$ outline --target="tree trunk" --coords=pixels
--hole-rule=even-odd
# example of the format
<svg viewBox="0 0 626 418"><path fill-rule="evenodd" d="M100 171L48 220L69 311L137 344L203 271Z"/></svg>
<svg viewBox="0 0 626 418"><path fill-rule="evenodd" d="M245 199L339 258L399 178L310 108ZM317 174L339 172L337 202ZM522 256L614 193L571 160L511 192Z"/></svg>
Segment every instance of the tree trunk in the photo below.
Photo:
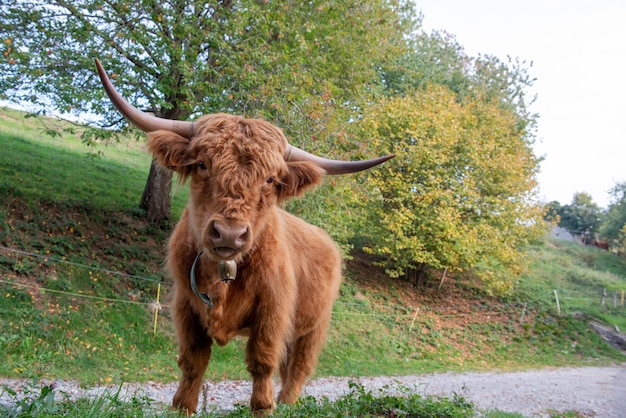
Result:
<svg viewBox="0 0 626 418"><path fill-rule="evenodd" d="M425 285L426 277L427 265L422 263L417 268L413 268L407 267L405 271L405 279L411 283L416 287L422 287Z"/></svg>
<svg viewBox="0 0 626 418"><path fill-rule="evenodd" d="M149 175L144 190L139 207L145 211L147 220L165 229L171 227L172 216L171 215L171 204L170 197L173 172L161 166L157 161L153 159L151 165ZM184 120L189 116L182 111L178 104L185 100L185 96L178 92L174 96L167 98L172 107L155 113L156 116L166 119L175 120ZM169 76L174 80L178 80L176 84L180 84L180 73L176 70Z"/></svg>
<svg viewBox="0 0 626 418"><path fill-rule="evenodd" d="M148 221L158 224L162 227L166 228L171 226L171 210L170 197L172 177L172 172L159 165L155 160L152 160L149 174L141 200L140 204L140 208L146 211Z"/></svg>

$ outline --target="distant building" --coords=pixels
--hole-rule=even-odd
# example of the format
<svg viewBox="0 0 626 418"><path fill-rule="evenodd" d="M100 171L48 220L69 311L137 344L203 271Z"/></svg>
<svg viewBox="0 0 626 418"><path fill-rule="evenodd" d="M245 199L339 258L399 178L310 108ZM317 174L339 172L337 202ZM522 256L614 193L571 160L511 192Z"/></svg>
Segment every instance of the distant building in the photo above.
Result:
<svg viewBox="0 0 626 418"><path fill-rule="evenodd" d="M566 229L562 227L555 225L552 230L550 235L554 238L570 241L582 244L582 238L580 235L576 235L571 233Z"/></svg>

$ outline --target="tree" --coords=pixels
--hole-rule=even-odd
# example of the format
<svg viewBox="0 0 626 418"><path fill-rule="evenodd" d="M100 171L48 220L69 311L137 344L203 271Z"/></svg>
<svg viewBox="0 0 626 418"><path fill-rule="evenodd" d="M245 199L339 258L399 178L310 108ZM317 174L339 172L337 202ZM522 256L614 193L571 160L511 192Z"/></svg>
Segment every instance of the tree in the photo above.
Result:
<svg viewBox="0 0 626 418"><path fill-rule="evenodd" d="M554 223L558 225L560 220L560 213L562 209L562 205L557 201L550 201L545 207L544 220L550 223Z"/></svg>
<svg viewBox="0 0 626 418"><path fill-rule="evenodd" d="M447 87L459 96L468 94L471 90L469 86L468 70L472 63L472 59L466 55L463 48L452 34L442 31L435 31L431 33L417 32L413 37L409 38L410 49L394 61L386 64L382 69L382 77L387 95L403 95L424 87L430 84L442 85Z"/></svg>
<svg viewBox="0 0 626 418"><path fill-rule="evenodd" d="M453 36L443 32L416 32L405 55L381 68L385 99L376 101L359 121L355 136L372 137L375 152L396 152L398 157L375 172L364 174L364 183L374 187L373 196L378 198L377 205L361 209L369 219L368 228L362 232L370 241L369 250L386 258L384 262L391 276L423 274L427 268L472 269L494 291L504 292L510 289L523 267L523 246L544 234L543 209L535 203L535 186L539 160L532 152L537 116L529 110L534 98L526 94L533 81L525 62L509 59L507 64L492 56L469 57Z"/></svg>
<svg viewBox="0 0 626 418"><path fill-rule="evenodd" d="M605 215L601 218L599 229L600 235L605 238L620 246L622 251L626 250L626 182L617 182L609 192L612 198Z"/></svg>
<svg viewBox="0 0 626 418"><path fill-rule="evenodd" d="M571 204L562 206L556 209L559 219L559 226L563 227L573 234L582 236L584 240L589 240L593 239L600 225L601 217L601 209L594 203L591 195L585 192L579 192L574 194Z"/></svg>
<svg viewBox="0 0 626 418"><path fill-rule="evenodd" d="M523 245L543 234L542 209L532 201L538 162L519 128L518 116L495 102L479 96L458 101L458 95L446 87L430 85L409 95L384 99L366 111L359 123L360 135L372 137L373 153L397 153L398 157L385 165L364 175L365 180L378 194L377 204L367 208L368 228L361 232L370 240L369 251L385 257L388 273L396 277L413 271L422 272L425 267L440 269L475 271L493 292L504 292L509 290L524 266Z"/></svg>
<svg viewBox="0 0 626 418"><path fill-rule="evenodd" d="M406 53L382 67L382 77L386 93L390 95L406 94L433 84L445 86L456 94L458 99L469 97L475 97L495 103L516 115L518 129L524 132L525 141L533 141L537 115L529 110L536 97L528 97L527 90L536 81L529 72L532 64L509 57L506 63L493 56L488 55L475 57L468 56L455 37L444 31L434 31L430 34L418 31L409 38L409 48Z"/></svg>
<svg viewBox="0 0 626 418"><path fill-rule="evenodd" d="M376 69L404 46L403 34L412 26L410 2L381 0L369 2L314 1L297 3L224 0L217 1L181 0L158 1L152 0L9 0L0 4L0 37L3 57L0 61L0 98L23 101L69 113L94 113L103 117L102 124L111 127L124 126L124 122L104 97L93 69L93 60L100 57L123 95L137 106L164 118L185 119L201 114L225 111L250 116L262 116L284 127L297 143L314 137L325 143L322 149L333 149L334 133L326 131L326 122L340 112L346 115L377 83ZM169 220L170 174L153 165L142 200L149 217L155 221Z"/></svg>

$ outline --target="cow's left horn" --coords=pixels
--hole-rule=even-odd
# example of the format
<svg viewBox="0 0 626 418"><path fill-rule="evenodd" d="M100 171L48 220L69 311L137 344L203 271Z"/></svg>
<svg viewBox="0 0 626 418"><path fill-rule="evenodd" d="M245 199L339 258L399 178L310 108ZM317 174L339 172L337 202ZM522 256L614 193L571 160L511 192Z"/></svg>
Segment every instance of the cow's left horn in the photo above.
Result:
<svg viewBox="0 0 626 418"><path fill-rule="evenodd" d="M345 161L326 159L309 153L289 144L285 154L285 159L288 161L310 161L314 163L325 170L328 175L336 175L354 173L371 168L395 157L395 154L391 154L373 159L357 161Z"/></svg>
<svg viewBox="0 0 626 418"><path fill-rule="evenodd" d="M192 122L179 121L159 118L139 110L126 101L117 91L113 86L98 59L95 60L99 76L106 92L111 101L127 120L144 132L150 132L158 130L166 130L174 132L186 138L190 139L194 136L195 124Z"/></svg>

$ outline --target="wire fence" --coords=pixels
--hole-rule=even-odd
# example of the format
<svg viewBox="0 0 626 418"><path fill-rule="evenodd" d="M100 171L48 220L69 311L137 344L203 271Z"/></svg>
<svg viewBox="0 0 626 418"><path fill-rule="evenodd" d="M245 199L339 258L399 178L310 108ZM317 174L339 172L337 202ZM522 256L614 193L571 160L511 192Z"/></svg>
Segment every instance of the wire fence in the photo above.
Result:
<svg viewBox="0 0 626 418"><path fill-rule="evenodd" d="M626 290L614 290L610 291L604 288L595 292L586 292L558 289L553 289L554 301L558 314L576 311L583 307L597 309L612 309L626 312Z"/></svg>
<svg viewBox="0 0 626 418"><path fill-rule="evenodd" d="M443 317L447 316L466 315L473 313L501 313L518 314L520 323L524 321L530 308L526 302L497 303L470 303L455 306L443 305L412 306L390 305L338 301L334 304L348 308L334 311L333 315L390 318L397 320L402 319L411 323L409 332L413 327L419 314L430 312ZM120 298L106 297L49 288L38 285L0 279L0 283L11 287L29 289L34 291L115 304L126 304L143 305L153 311L154 319L154 333L156 333L159 311L171 306L160 302L163 285L169 285L173 283L149 277L134 275L45 255L0 246L0 250L20 256L37 258L43 261L69 265L101 273L140 280L156 284L155 298L149 301L143 301ZM558 314L576 311L584 307L611 308L626 312L625 291L609 291L605 289L601 292L579 292L554 289L553 294L554 308Z"/></svg>
<svg viewBox="0 0 626 418"><path fill-rule="evenodd" d="M108 274L150 282L159 283L164 283L160 280L143 276L133 275L108 269L98 267L70 261L51 256L34 253L2 246L0 246L0 250L10 253L41 259L45 262L51 261L53 262L84 268L92 271L96 271Z"/></svg>

